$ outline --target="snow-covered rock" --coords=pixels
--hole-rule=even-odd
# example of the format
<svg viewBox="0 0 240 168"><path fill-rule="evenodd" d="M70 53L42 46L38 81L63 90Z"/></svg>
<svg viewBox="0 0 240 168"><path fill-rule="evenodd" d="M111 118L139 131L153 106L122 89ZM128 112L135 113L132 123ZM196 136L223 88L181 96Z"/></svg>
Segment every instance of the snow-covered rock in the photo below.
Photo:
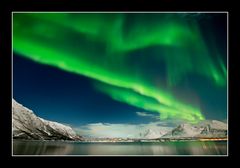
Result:
<svg viewBox="0 0 240 168"><path fill-rule="evenodd" d="M13 114L12 120L13 138L17 139L21 139L50 140L80 140L81 138L75 132L71 127L55 122L46 120L39 117L34 114L32 110L29 109L18 103L13 99L12 102L12 116Z"/></svg>
<svg viewBox="0 0 240 168"><path fill-rule="evenodd" d="M205 120L207 121L203 121L197 124L181 124L176 128L163 135L162 138L181 138L188 137L186 138L193 137L226 137L227 135L227 124L216 120Z"/></svg>
<svg viewBox="0 0 240 168"><path fill-rule="evenodd" d="M144 139L154 139L162 137L162 136L168 132L165 128L165 131L163 128L162 130L160 126L159 129L146 129L144 132L140 133L139 138Z"/></svg>
<svg viewBox="0 0 240 168"><path fill-rule="evenodd" d="M202 137L226 137L227 135L227 125L226 123L215 120L210 120L212 121L206 121L199 124L199 127L202 127L203 129L199 135L197 136Z"/></svg>

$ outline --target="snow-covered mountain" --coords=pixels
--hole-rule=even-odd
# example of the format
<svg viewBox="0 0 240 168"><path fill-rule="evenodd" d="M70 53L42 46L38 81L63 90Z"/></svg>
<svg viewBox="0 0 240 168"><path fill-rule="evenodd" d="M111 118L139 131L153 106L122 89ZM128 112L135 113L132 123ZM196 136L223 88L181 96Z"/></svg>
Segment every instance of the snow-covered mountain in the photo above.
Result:
<svg viewBox="0 0 240 168"><path fill-rule="evenodd" d="M164 130L160 128L158 129L147 129L142 132L139 134L139 138L144 139L154 139L159 138L166 134L168 131L166 130Z"/></svg>
<svg viewBox="0 0 240 168"><path fill-rule="evenodd" d="M181 124L176 128L170 131L166 134L161 137L164 138L176 138L193 137L213 137L211 138L218 137L227 137L227 124L216 120L207 120L196 124Z"/></svg>
<svg viewBox="0 0 240 168"><path fill-rule="evenodd" d="M12 100L12 112L13 118L12 122L13 134L13 138L16 139L24 139L45 140L81 140L81 136L80 138L71 127L55 122L46 120L39 117L34 114L33 111L16 102L13 98Z"/></svg>
<svg viewBox="0 0 240 168"><path fill-rule="evenodd" d="M226 137L227 135L227 125L226 123L215 120L211 120L213 121L205 121L201 123L198 124L199 127L203 127L204 128L198 136L203 137Z"/></svg>

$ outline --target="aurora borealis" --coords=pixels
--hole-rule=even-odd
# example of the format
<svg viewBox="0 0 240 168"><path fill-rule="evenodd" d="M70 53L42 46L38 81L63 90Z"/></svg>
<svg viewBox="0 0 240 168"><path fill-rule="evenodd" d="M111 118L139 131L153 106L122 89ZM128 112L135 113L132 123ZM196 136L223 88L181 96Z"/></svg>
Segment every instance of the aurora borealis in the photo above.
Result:
<svg viewBox="0 0 240 168"><path fill-rule="evenodd" d="M143 110L144 111L158 113L160 120L175 119L180 119L192 122L197 122L205 119L202 109L202 101L198 96L197 92L190 89L192 96L191 101L186 100L182 94L177 94L181 89L181 84L191 76L196 76L209 83L218 89L226 89L227 80L226 53L219 49L222 44L215 38L214 31L211 25L204 30L198 17L192 17L186 18L183 13L13 13L13 52L37 63L51 66L73 74L84 76L90 79L93 87L96 91L107 95L114 100ZM208 35L207 40L203 35Z"/></svg>

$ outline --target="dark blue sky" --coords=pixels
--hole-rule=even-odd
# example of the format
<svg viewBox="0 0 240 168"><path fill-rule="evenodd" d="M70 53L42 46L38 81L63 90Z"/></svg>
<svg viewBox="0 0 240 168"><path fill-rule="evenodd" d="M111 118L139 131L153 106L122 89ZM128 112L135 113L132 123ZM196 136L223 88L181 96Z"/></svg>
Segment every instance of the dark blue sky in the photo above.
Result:
<svg viewBox="0 0 240 168"><path fill-rule="evenodd" d="M104 122L111 123L147 123L151 121L157 121L152 118L138 116L135 112L140 112L144 110L127 105L127 104L115 101L108 96L94 89L90 80L83 76L73 74L47 65L39 64L15 54L13 58L13 96L18 102L31 109L38 115L43 118L60 122L67 123L74 125L80 125L88 123ZM182 87L182 91L192 89L196 90L201 101L203 114L205 115L207 119L217 119L221 120L226 119L227 108L226 105L226 91L220 88L217 88L206 80L202 79L199 77L189 76L188 79L181 83L178 87Z"/></svg>
<svg viewBox="0 0 240 168"><path fill-rule="evenodd" d="M151 121L153 119L137 116L136 112L143 110L113 100L108 96L100 92L95 91L89 79L83 76L73 74L45 65L39 64L15 54L13 58L13 96L18 102L31 109L38 115L43 118L47 119L76 125L80 124L100 122L121 123L143 123Z"/></svg>

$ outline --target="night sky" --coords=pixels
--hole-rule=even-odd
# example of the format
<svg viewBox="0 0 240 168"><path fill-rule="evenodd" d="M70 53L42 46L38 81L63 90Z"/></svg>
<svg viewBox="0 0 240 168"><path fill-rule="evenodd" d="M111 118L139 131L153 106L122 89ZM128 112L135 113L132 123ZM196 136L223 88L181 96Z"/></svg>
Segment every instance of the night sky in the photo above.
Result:
<svg viewBox="0 0 240 168"><path fill-rule="evenodd" d="M207 119L227 120L227 18L226 14L208 14L192 13L166 14L160 13L156 14L108 14L100 14L34 13L30 14L14 13L13 22L13 98L18 102L31 109L39 116L46 119L69 124L75 127L93 123L130 124L145 124L153 122L168 122L170 125L176 121L191 122L196 122Z"/></svg>

